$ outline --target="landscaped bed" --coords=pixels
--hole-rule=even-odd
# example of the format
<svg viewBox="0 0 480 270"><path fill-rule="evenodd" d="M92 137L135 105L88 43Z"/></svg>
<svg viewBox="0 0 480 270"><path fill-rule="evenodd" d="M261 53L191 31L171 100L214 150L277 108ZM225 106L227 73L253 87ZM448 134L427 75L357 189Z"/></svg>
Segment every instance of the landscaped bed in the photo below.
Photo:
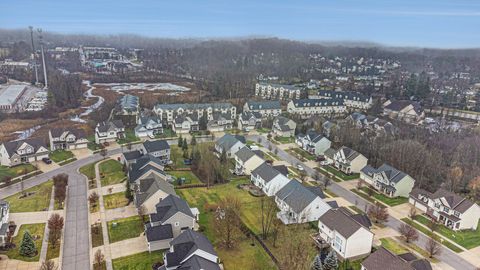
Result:
<svg viewBox="0 0 480 270"><path fill-rule="evenodd" d="M155 264L159 266L163 264L163 251L156 251L150 252L146 251L146 252L139 253L123 257L117 258L112 260L113 268L115 270L143 270L152 269L152 266Z"/></svg>
<svg viewBox="0 0 480 270"><path fill-rule="evenodd" d="M39 261L40 253L41 250L43 237L45 229L45 223L38 223L34 224L25 224L20 226L18 233L12 240L16 247L4 253L11 259L13 259L30 262ZM29 232L34 239L35 244L38 252L36 256L32 257L28 257L20 255L19 252L20 245L24 235L25 231L29 231Z"/></svg>
<svg viewBox="0 0 480 270"><path fill-rule="evenodd" d="M123 170L123 165L119 162L115 160L111 159L110 159L99 164L99 170L101 178L101 185L104 186L112 185L117 184L123 182L126 178L125 174Z"/></svg>
<svg viewBox="0 0 480 270"><path fill-rule="evenodd" d="M139 216L134 216L132 217L124 218L111 221L107 222L109 238L110 243L121 241L127 239L138 237L144 232L143 222Z"/></svg>
<svg viewBox="0 0 480 270"><path fill-rule="evenodd" d="M117 193L110 194L108 195L104 195L103 198L105 209L112 209L116 208L123 207L127 206L129 204L129 200L125 197L125 193L123 192L119 192Z"/></svg>
<svg viewBox="0 0 480 270"><path fill-rule="evenodd" d="M101 223L91 224L92 245L92 248L99 247L97 246L101 246L105 243L103 241L103 237L102 224Z"/></svg>
<svg viewBox="0 0 480 270"><path fill-rule="evenodd" d="M57 163L70 159L74 158L73 152L65 150L59 150L61 149L51 152L49 156L51 160Z"/></svg>
<svg viewBox="0 0 480 270"><path fill-rule="evenodd" d="M47 255L47 260L52 259L58 258L60 253L60 243L59 241L53 249L52 245L49 243L48 242Z"/></svg>
<svg viewBox="0 0 480 270"><path fill-rule="evenodd" d="M80 168L79 171L88 178L88 183L89 189L93 189L97 187L96 183L95 166L96 163L90 163L92 164L88 164Z"/></svg>
<svg viewBox="0 0 480 270"><path fill-rule="evenodd" d="M28 189L24 191L25 195L22 195L22 193L17 193L8 197L5 199L10 205L10 213L26 212L47 211L50 203L53 181L49 179L49 181Z"/></svg>

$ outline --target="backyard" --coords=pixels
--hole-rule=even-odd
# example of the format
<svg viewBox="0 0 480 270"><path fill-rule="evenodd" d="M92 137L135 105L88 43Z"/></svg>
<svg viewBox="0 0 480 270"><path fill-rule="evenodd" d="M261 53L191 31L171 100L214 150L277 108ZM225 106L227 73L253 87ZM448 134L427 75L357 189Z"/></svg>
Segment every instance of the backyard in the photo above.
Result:
<svg viewBox="0 0 480 270"><path fill-rule="evenodd" d="M184 160L183 153L182 149L176 145L170 145L171 157L172 163L173 161L172 167L174 167L174 169L189 168L190 166L184 164ZM191 147L189 144L189 154L191 150Z"/></svg>
<svg viewBox="0 0 480 270"><path fill-rule="evenodd" d="M23 192L28 196L23 197L22 193L17 193L8 197L5 199L10 205L10 213L26 212L47 211L50 201L53 183L51 179L49 181L28 189Z"/></svg>
<svg viewBox="0 0 480 270"><path fill-rule="evenodd" d="M111 159L108 160L100 163L99 166L99 170L101 178L101 184L102 186L106 186L116 184L123 182L126 178L125 174L123 170L123 165L119 162L115 160Z"/></svg>
<svg viewBox="0 0 480 270"><path fill-rule="evenodd" d="M20 226L18 233L12 240L16 247L16 248L9 250L5 253L10 259L14 259L19 260L30 262L38 261L40 256L40 251L42 246L42 242L45 228L45 223L39 223L35 224L25 224ZM29 232L34 239L35 245L38 251L37 255L33 257L29 257L23 256L19 254L19 248L24 235L25 231L29 231Z"/></svg>
<svg viewBox="0 0 480 270"><path fill-rule="evenodd" d="M118 140L118 144L122 145L123 144L124 144L132 143L140 141L140 138L136 137L134 131L129 129L126 129L125 132L125 138L121 139Z"/></svg>
<svg viewBox="0 0 480 270"><path fill-rule="evenodd" d="M52 152L51 152L49 156L51 160L57 163L73 158L75 157L71 151L61 150L60 149Z"/></svg>
<svg viewBox="0 0 480 270"><path fill-rule="evenodd" d="M126 239L138 237L144 232L143 222L139 216L134 216L132 217L125 218L109 221L107 222L108 230L109 237L110 243L121 241Z"/></svg>
<svg viewBox="0 0 480 270"><path fill-rule="evenodd" d="M195 174L191 171L168 171L167 173L176 178L177 179L182 179L182 177L185 181L181 184L183 185L196 184L202 184L202 183ZM178 181L175 181L174 185L179 185Z"/></svg>
<svg viewBox="0 0 480 270"><path fill-rule="evenodd" d="M156 251L150 252L146 251L146 252L139 253L123 257L117 258L112 260L113 268L115 270L143 270L152 269L152 265L156 264L163 265L163 251Z"/></svg>
<svg viewBox="0 0 480 270"><path fill-rule="evenodd" d="M129 200L125 197L125 192L120 192L116 193L105 195L103 197L105 208L106 209L112 209L116 208L123 207L127 206L129 204Z"/></svg>

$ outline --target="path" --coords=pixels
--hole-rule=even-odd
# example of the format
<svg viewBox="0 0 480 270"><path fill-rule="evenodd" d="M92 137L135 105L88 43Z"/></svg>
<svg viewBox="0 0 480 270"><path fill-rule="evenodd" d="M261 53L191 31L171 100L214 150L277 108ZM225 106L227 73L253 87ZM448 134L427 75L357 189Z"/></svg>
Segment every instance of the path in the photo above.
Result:
<svg viewBox="0 0 480 270"><path fill-rule="evenodd" d="M52 189L49 207L48 210L47 219L47 223L45 227L44 237L43 238L42 242L42 246L40 254L40 262L45 261L47 256L48 244L49 233L48 224L48 218L53 214L54 206L54 189L52 186Z"/></svg>
<svg viewBox="0 0 480 270"><path fill-rule="evenodd" d="M100 218L102 225L103 243L104 243L103 247L104 251L103 251L105 258L106 266L107 270L113 270L112 263L111 251L109 242L107 222L106 221L105 207L104 206L103 196L99 196L99 208ZM101 182L100 178L99 165L101 162L95 164L95 171L97 187L97 193L102 194L101 190L102 190Z"/></svg>

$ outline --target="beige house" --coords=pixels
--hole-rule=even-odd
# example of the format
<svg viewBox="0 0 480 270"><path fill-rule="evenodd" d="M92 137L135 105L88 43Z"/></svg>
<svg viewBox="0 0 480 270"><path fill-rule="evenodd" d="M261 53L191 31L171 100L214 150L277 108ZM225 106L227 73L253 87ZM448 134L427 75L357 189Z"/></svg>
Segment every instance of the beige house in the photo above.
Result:
<svg viewBox="0 0 480 270"><path fill-rule="evenodd" d="M391 166L387 164L384 164L377 169L376 169L368 165L363 168L360 172L360 179L364 180L368 184L374 188L378 191L390 197L408 197L415 183L415 181L412 177L405 173L396 169Z"/></svg>
<svg viewBox="0 0 480 270"><path fill-rule="evenodd" d="M367 165L368 159L364 156L356 151L347 147L343 146L334 154L333 161L333 165L339 170L345 173L345 174L360 173L361 169Z"/></svg>
<svg viewBox="0 0 480 270"><path fill-rule="evenodd" d="M425 118L425 113L418 102L407 100L398 100L394 101L388 100L383 104L383 114L388 117L393 119L397 119L409 123L415 123L419 122Z"/></svg>
<svg viewBox="0 0 480 270"><path fill-rule="evenodd" d="M148 214L155 213L155 207L158 202L170 195L176 195L173 185L160 178L154 175L152 177L144 179L139 180L139 185L138 183L137 189L134 194L134 203L137 208L143 207Z"/></svg>
<svg viewBox="0 0 480 270"><path fill-rule="evenodd" d="M296 125L295 121L292 120L288 118L282 116L278 116L274 119L272 127L272 131L275 136L284 137L293 137L295 134Z"/></svg>
<svg viewBox="0 0 480 270"><path fill-rule="evenodd" d="M48 149L42 138L32 138L30 139L7 142L0 145L0 165L12 167L18 165L42 160L44 158L48 158L49 153Z"/></svg>
<svg viewBox="0 0 480 270"><path fill-rule="evenodd" d="M264 159L258 154L256 153L246 146L237 151L234 155L235 161L235 172L233 172L237 175L250 175L252 171L259 167L260 165L264 163Z"/></svg>

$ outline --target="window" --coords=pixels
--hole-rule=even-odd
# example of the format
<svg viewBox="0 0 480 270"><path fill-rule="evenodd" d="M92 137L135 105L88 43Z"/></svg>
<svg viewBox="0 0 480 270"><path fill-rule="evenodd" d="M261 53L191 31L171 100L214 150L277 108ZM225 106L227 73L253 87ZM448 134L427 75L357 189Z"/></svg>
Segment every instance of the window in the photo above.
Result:
<svg viewBox="0 0 480 270"><path fill-rule="evenodd" d="M460 215L461 214L457 211L454 211L454 216L459 217Z"/></svg>
<svg viewBox="0 0 480 270"><path fill-rule="evenodd" d="M448 207L444 207L444 211L448 213L450 210Z"/></svg>

